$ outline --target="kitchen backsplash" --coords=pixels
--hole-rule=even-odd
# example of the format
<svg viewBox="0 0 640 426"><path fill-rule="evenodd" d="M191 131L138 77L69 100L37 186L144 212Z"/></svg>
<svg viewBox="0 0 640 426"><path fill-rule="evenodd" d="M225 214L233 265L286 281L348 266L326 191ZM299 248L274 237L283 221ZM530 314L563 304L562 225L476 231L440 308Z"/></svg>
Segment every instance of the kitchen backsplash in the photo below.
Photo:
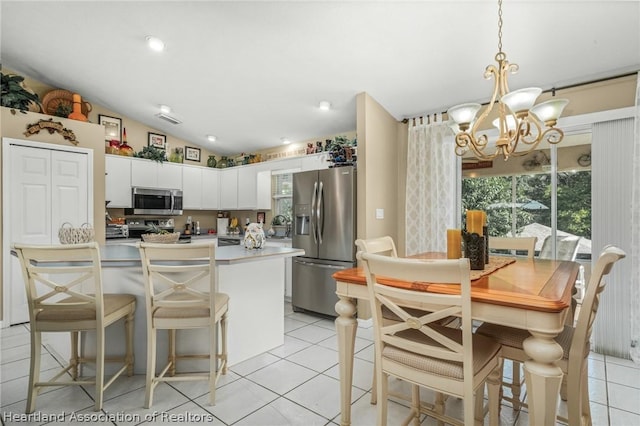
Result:
<svg viewBox="0 0 640 426"><path fill-rule="evenodd" d="M191 216L193 224L198 220L200 224L201 233L207 233L208 229L216 229L218 211L184 210L183 215L179 216L168 216L165 218L173 217L175 224L174 230L184 232L188 216ZM228 211L230 217L237 217L240 226L244 226L247 217L252 222L256 222L258 211L240 211ZM106 209L113 219L124 217L124 209L117 208ZM265 212L265 231L269 228L273 216L271 210Z"/></svg>

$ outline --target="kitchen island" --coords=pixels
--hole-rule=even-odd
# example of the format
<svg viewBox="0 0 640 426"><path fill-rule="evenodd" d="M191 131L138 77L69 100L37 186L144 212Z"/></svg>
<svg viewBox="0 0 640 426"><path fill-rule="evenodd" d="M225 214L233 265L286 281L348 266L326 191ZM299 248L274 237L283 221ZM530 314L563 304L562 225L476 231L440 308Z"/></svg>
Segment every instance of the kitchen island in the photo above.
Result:
<svg viewBox="0 0 640 426"><path fill-rule="evenodd" d="M284 263L286 258L303 255L305 250L282 247L265 247L255 250L246 249L242 246L216 247L217 291L229 294L228 349L230 366L284 344ZM138 249L131 244L100 246L102 268L104 293L133 293L137 299L134 329L134 351L135 359L134 370L136 374L144 374L146 362L146 319L143 277ZM177 340L178 352L186 350L191 353L209 353L208 335L206 330L179 330ZM107 354L120 354L124 349L124 328L117 324L107 329ZM67 336L54 334L47 340L57 354L67 359L69 355L69 340ZM158 359L161 364L167 355L167 334L160 332L158 336ZM180 363L188 369L192 369L189 363L193 363L193 369L207 369L207 362L194 360ZM83 340L84 355L90 355L94 337L89 333Z"/></svg>

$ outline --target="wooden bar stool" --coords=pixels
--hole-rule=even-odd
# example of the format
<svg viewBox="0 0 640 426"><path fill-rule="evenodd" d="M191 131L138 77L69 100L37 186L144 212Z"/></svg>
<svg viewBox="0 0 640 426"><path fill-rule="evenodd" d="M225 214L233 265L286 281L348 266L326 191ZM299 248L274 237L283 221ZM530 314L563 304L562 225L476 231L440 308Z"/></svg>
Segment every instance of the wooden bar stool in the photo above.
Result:
<svg viewBox="0 0 640 426"><path fill-rule="evenodd" d="M36 395L45 387L95 384L95 411L102 410L103 392L126 370L128 376L133 376L133 325L136 300L132 294L103 294L100 253L96 242L91 243L49 246L39 246L15 244L14 249L19 259L26 287L30 320L31 350L29 382L26 413L34 412ZM50 380L43 383L39 380L42 337L42 332L71 332L71 358L69 364ZM105 328L123 318L126 336L126 352L123 357L115 359L105 359ZM83 331L96 331L96 359L88 359L78 355L79 334ZM95 378L78 378L78 366L84 363L95 363L96 373ZM105 383L105 362L122 362L122 367ZM71 380L58 380L69 372Z"/></svg>
<svg viewBox="0 0 640 426"><path fill-rule="evenodd" d="M150 409L153 399L153 392L158 383L165 381L207 380L209 384L210 405L215 405L215 386L221 374L227 374L227 318L229 297L225 293L216 293L215 243L165 244L139 243L139 247L145 283L147 327L147 362L145 407ZM210 352L206 354L178 354L176 348L176 332L179 330L205 328L209 329ZM167 365L156 376L156 362L157 330L168 330L169 338L169 353ZM203 373L178 373L176 368L178 360L204 358L209 359L209 370ZM220 334L219 339L216 332L220 325Z"/></svg>

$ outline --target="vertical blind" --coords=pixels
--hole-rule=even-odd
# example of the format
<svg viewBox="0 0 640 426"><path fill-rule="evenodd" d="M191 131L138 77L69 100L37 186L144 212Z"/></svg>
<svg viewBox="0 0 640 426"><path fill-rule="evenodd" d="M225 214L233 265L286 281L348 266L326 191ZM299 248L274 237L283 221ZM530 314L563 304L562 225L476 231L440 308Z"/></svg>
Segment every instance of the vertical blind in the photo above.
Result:
<svg viewBox="0 0 640 426"><path fill-rule="evenodd" d="M633 166L634 132L634 118L629 118L598 123L593 124L592 149L592 257L595 261L600 252L606 245L613 244L619 247L627 253L627 257L616 264L611 273L606 278L607 286L601 298L592 336L592 349L596 352L628 359L631 336L631 285L639 285L637 276L632 280L631 271L631 209L632 191L634 183L632 174Z"/></svg>

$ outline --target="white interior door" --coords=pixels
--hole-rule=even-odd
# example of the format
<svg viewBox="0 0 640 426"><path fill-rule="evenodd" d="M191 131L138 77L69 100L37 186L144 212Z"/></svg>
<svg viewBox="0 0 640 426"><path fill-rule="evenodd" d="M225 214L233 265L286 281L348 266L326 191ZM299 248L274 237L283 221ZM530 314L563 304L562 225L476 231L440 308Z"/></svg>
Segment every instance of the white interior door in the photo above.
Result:
<svg viewBox="0 0 640 426"><path fill-rule="evenodd" d="M57 232L61 225L69 222L74 228L90 221L88 217L88 202L87 155L62 151L51 151L51 158L51 209L52 243L59 244Z"/></svg>
<svg viewBox="0 0 640 426"><path fill-rule="evenodd" d="M89 157L87 153L65 151L15 144L10 144L5 171L4 199L9 201L4 224L4 234L8 242L7 247L16 242L30 244L59 244L57 230L66 221L77 227L89 221L90 189ZM9 267L5 269L7 279L4 288L4 297L10 302L5 304L5 312L10 325L29 321L25 288L18 261L5 250L5 257Z"/></svg>

